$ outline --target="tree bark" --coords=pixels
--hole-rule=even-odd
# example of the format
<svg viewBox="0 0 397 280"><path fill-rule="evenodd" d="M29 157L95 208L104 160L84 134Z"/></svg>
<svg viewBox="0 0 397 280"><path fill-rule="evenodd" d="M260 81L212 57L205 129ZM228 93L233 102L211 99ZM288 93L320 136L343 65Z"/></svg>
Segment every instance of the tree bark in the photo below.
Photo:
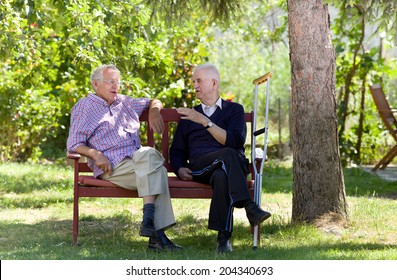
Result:
<svg viewBox="0 0 397 280"><path fill-rule="evenodd" d="M332 213L339 214L343 219L347 219L347 204L346 200L342 167L340 161L335 92L335 54L331 39L330 26L328 8L321 0L288 0L288 15L292 95L291 100L292 122L293 174L293 201L292 218L293 222L313 221L325 214Z"/></svg>

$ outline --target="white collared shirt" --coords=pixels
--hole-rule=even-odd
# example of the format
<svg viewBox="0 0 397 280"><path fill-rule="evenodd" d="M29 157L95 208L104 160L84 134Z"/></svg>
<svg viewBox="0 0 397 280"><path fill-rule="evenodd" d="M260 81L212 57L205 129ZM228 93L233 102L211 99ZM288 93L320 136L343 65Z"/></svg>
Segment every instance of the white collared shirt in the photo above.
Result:
<svg viewBox="0 0 397 280"><path fill-rule="evenodd" d="M213 105L212 106L208 106L203 103L201 103L202 108L204 113L209 117L215 112L218 107L221 109L222 109L222 99L220 98L218 98L217 102Z"/></svg>

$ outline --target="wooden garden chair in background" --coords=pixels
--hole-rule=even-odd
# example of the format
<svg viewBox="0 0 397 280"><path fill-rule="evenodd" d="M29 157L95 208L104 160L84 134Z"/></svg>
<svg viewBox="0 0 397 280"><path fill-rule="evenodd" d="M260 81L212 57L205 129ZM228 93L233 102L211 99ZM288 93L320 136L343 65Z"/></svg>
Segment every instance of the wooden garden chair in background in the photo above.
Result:
<svg viewBox="0 0 397 280"><path fill-rule="evenodd" d="M389 104L384 93L381 85L376 84L371 86L370 87L370 91L382 120L387 129L391 135L394 139L396 143L387 153L375 166L371 171L375 171L379 169L383 170L394 158L397 154L397 121L393 113L397 113L397 109L392 109Z"/></svg>

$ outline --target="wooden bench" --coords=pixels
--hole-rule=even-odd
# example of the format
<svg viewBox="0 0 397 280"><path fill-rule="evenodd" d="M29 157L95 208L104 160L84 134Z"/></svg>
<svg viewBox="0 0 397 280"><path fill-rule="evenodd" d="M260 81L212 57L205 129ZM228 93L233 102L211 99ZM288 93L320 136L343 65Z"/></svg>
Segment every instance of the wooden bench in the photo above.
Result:
<svg viewBox="0 0 397 280"><path fill-rule="evenodd" d="M68 153L68 158L72 159L74 167L74 197L73 220L73 246L77 243L79 231L79 197L106 197L133 198L138 197L137 191L125 189L117 186L108 181L94 178L92 170L88 167L86 162L81 162L81 156L77 153ZM212 197L212 186L192 181L183 181L178 179L174 174L171 166L169 162L169 146L171 142L172 135L170 135L170 126L175 124L180 121L180 116L175 109L163 109L161 112L164 122L165 128L161 136L161 151L164 158L164 165L171 174L168 178L171 198L205 198L207 199ZM148 146L155 147L155 136L152 130L148 126L146 140L143 144ZM254 192L253 169L251 163L250 170L251 175L247 179L250 193L252 197ZM249 124L252 132L254 113L245 113L245 121ZM148 111L145 111L140 118L142 125L148 125ZM251 132L251 141L253 136Z"/></svg>

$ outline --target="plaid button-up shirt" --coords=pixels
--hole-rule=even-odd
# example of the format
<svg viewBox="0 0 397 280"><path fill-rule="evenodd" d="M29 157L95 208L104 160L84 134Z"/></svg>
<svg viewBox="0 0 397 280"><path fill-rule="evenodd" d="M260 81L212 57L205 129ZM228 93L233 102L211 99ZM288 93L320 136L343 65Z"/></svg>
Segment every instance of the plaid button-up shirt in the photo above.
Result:
<svg viewBox="0 0 397 280"><path fill-rule="evenodd" d="M146 98L132 98L124 95L118 94L117 99L109 106L105 100L91 92L87 97L82 99L76 103L72 110L70 130L67 142L67 150L71 152L75 152L77 147L84 145L102 152L110 161L113 168L124 159L128 157L132 158L133 153L141 147L139 136L139 129L140 125L139 118L143 111L149 107L150 99ZM88 165L94 172L94 176L98 177L104 172L95 165L93 159L88 159Z"/></svg>

